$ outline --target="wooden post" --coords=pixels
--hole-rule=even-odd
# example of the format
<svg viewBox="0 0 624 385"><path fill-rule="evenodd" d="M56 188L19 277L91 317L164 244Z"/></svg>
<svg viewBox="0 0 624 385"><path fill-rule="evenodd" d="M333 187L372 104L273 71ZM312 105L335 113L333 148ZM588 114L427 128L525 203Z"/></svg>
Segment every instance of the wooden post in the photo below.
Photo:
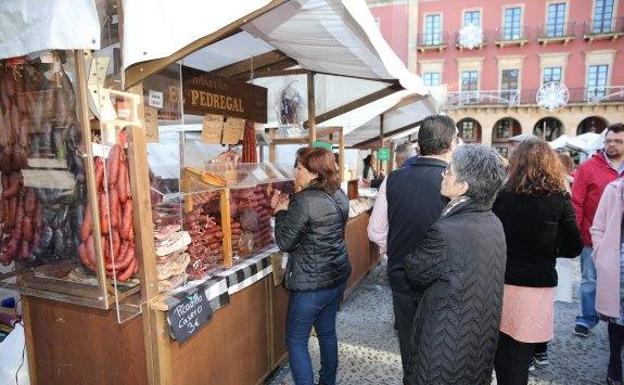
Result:
<svg viewBox="0 0 624 385"><path fill-rule="evenodd" d="M276 129L274 128L270 128L269 131L269 137L270 141L269 146L269 162L271 163L275 162L276 156L276 145L275 141L276 135Z"/></svg>
<svg viewBox="0 0 624 385"><path fill-rule="evenodd" d="M28 364L29 378L31 385L38 385L36 356L35 354L34 337L32 332L32 328L29 297L25 295L21 295L22 309L22 314L24 321L23 325L24 329L25 346Z"/></svg>
<svg viewBox="0 0 624 385"><path fill-rule="evenodd" d="M383 112L380 116L380 126L379 145L379 149L383 148L384 124L384 116ZM382 164L383 162L377 156L378 166L378 172L380 172L382 168Z"/></svg>
<svg viewBox="0 0 624 385"><path fill-rule="evenodd" d="M224 265L227 269L233 266L232 234L231 227L230 204L230 192L229 188L221 189L220 198L221 224L221 228L223 235L222 243L223 249L223 255Z"/></svg>
<svg viewBox="0 0 624 385"><path fill-rule="evenodd" d="M388 174L394 169L395 165L395 157L396 143L393 141L391 141L390 144L390 153L389 158L388 169L386 175Z"/></svg>
<svg viewBox="0 0 624 385"><path fill-rule="evenodd" d="M308 140L310 147L316 140L316 121L315 98L315 93L314 72L307 72L307 83L308 105L308 124L309 122L308 130Z"/></svg>
<svg viewBox="0 0 624 385"><path fill-rule="evenodd" d="M105 271L99 213L98 194L95 184L95 170L94 168L90 122L87 77L84 59L86 51L76 50L74 53L77 81L77 102L79 109L79 119L82 130L83 141L85 144L84 152L86 156L85 163L85 170L87 181L92 181L92 183L87 183L87 195L92 215L94 227L93 230L93 236L94 248L97 256L97 269L96 274L99 285L103 292L102 296L106 308L110 307L109 295L106 291L107 284Z"/></svg>
<svg viewBox="0 0 624 385"><path fill-rule="evenodd" d="M149 190L149 167L147 155L147 146L144 128L134 126L127 128L129 144L128 155L129 173L131 185L134 216L133 225L135 229L136 245L136 251L141 261L139 272L139 277L142 283L142 301L147 304L142 314L143 324L144 343L146 355L147 377L150 385L173 385L173 377L169 350L170 346L167 323L165 313L149 306L150 302L159 295L157 280L156 261L151 204L151 198ZM143 85L140 83L127 91L143 97ZM143 119L143 103L139 104L139 119Z"/></svg>
<svg viewBox="0 0 624 385"><path fill-rule="evenodd" d="M344 157L345 151L345 144L343 128L341 126L339 134L339 159L340 175L341 181L344 181L344 169L345 161Z"/></svg>

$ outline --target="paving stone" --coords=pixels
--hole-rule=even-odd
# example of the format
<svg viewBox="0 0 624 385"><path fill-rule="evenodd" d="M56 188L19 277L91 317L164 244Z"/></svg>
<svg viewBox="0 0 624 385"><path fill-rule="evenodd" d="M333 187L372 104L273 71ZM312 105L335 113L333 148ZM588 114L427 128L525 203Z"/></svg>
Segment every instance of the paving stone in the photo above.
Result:
<svg viewBox="0 0 624 385"><path fill-rule="evenodd" d="M362 284L343 305L337 319L337 331L339 342L339 356L338 385L361 385L365 384L386 385L402 385L402 377L398 341L393 326L393 319L391 293L385 272L385 264L381 264L364 280ZM549 345L549 365L538 368L530 374L529 385L583 385L604 384L608 359L608 343L606 325L602 323L592 330L589 338L583 338L573 335L574 320L579 309L578 299L573 303L557 302L555 306L555 338ZM287 366L284 371L272 381L269 385L295 385ZM316 372L320 367L318 340L314 337L310 338L310 351ZM577 260L574 264L575 292L577 292L580 271Z"/></svg>

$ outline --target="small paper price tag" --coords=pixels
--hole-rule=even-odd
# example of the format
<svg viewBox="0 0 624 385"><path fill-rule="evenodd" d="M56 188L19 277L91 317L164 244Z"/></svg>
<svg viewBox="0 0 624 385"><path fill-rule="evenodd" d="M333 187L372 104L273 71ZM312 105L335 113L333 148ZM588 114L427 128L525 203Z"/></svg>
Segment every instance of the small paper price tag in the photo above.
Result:
<svg viewBox="0 0 624 385"><path fill-rule="evenodd" d="M144 117L146 137L147 142L154 143L159 142L159 133L158 116L158 112L156 108L152 107L144 107Z"/></svg>
<svg viewBox="0 0 624 385"><path fill-rule="evenodd" d="M108 155L111 148L111 146L99 144L100 143L92 143L92 148L93 156L97 156L105 158L108 158Z"/></svg>
<svg viewBox="0 0 624 385"><path fill-rule="evenodd" d="M245 124L245 120L243 119L233 118L229 117L225 123L222 144L238 144L242 136Z"/></svg>
<svg viewBox="0 0 624 385"><path fill-rule="evenodd" d="M219 115L213 115L209 114L204 116L203 120L202 133L202 139L204 143L212 144L221 143L221 139L223 132L223 116Z"/></svg>
<svg viewBox="0 0 624 385"><path fill-rule="evenodd" d="M148 105L152 107L159 108L163 108L163 104L164 100L163 96L163 92L161 92L153 90L149 90Z"/></svg>

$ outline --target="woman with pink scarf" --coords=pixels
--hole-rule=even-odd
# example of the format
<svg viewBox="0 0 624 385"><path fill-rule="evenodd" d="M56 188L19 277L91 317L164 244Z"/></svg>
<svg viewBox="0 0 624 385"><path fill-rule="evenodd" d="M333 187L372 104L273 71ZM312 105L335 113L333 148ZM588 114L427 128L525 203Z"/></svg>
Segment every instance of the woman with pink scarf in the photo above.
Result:
<svg viewBox="0 0 624 385"><path fill-rule="evenodd" d="M610 354L607 378L607 385L622 385L622 368L621 353L624 342L624 238L622 234L624 230L623 222L624 206L624 178L620 178L607 185L601 198L594 220L593 225L590 230L594 247L594 258L597 274L596 309L602 319L608 322L608 329L610 349Z"/></svg>

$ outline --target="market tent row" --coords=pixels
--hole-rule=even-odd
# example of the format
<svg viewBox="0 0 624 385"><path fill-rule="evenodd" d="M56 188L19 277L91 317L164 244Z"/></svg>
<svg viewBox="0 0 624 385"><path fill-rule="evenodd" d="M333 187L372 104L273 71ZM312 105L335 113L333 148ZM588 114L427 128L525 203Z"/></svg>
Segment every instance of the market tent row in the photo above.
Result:
<svg viewBox="0 0 624 385"><path fill-rule="evenodd" d="M41 8L29 0L1 5L15 15L0 24L0 35L15 36L15 44L0 47L0 59L24 54L36 56L35 50L85 50L72 53L77 68L69 77L78 96L74 99L84 142L87 184L92 215L96 216L109 201L94 176L95 161L91 146L93 117L89 115L88 88L84 59L97 58L90 64L106 97L117 98L116 115L130 106L132 119L114 127L128 133L127 155L115 158L127 163L132 198L128 208L136 255L129 258L134 290L122 298L142 297L124 314L119 313L120 302L107 302L102 309L117 308L118 312L89 309L76 303L62 304L52 295L29 292L22 302L33 317L26 316L28 360L33 383L59 384L74 383L113 384L123 379L136 384L260 383L287 355L283 338L287 292L270 281L271 263L267 264L271 251L259 252L235 267L232 262L232 230L229 188L205 192L205 198L216 202L222 239L212 235L212 249L230 250L229 262L216 276L206 275L192 281L178 294L160 294L154 229L156 225L148 162L143 83L170 66L189 67L228 78L268 85L269 98L276 96L286 77L305 86L308 110L303 126L312 134L317 123L326 122L378 100L408 90L411 102L419 104L423 116L436 110L429 91L419 78L409 72L384 41L364 0L255 0L218 3L183 0L126 0L109 3L118 5L119 42L92 53L99 46L98 29L88 29L79 23L109 23L113 18L102 18L98 2L83 1L72 15L71 33L40 21L67 5L65 0L47 0ZM172 337L171 310L203 290L212 291L204 325L184 344ZM104 251L96 250L99 294L104 299L119 291L116 285L110 288ZM354 256L368 255L370 245L365 234L367 219L364 215L347 235L358 234L362 237ZM29 30L22 20L44 26L46 33L21 35L14 31ZM98 237L104 227L96 218L88 236L100 247ZM278 122L275 101L268 111L268 121ZM234 282L240 271L264 273ZM375 108L375 112L398 106L402 99ZM112 142L117 155L124 153L125 143ZM176 201L176 221L187 214ZM100 152L101 171L108 153ZM212 314L213 300L219 302L219 311ZM180 157L175 167L183 168L186 162ZM111 72L123 74L119 79L110 79ZM367 259L365 269L379 259ZM40 18L28 18L33 9ZM102 120L106 114L91 111ZM262 186L258 192L267 204ZM235 169L235 180L244 174ZM121 61L114 51L121 49ZM216 222L210 226L217 234ZM123 328L113 322L125 322ZM95 9L99 20L92 18ZM54 282L63 282L64 275ZM85 37L76 43L77 36Z"/></svg>
<svg viewBox="0 0 624 385"><path fill-rule="evenodd" d="M411 91L414 95L429 96L429 91L420 78L410 73L382 37L364 1L358 0L327 0L255 1L256 7L252 11L248 3L233 2L222 5L226 10L219 15L210 15L219 19L208 23L203 18L210 8L209 4L193 4L193 7L180 7L178 1L129 1L124 10L125 23L123 52L124 64L127 68L125 83L128 87L169 64L179 60L186 66L228 77L251 81L255 84L269 88L269 127L276 124L275 100L286 84L292 84L302 95L306 95L309 83L315 90L314 123L319 124L357 108L404 89ZM149 25L168 25L156 33L168 36L165 40L153 39ZM227 22L240 28L218 28ZM311 83L308 73L317 74ZM429 113L435 111L429 107Z"/></svg>

